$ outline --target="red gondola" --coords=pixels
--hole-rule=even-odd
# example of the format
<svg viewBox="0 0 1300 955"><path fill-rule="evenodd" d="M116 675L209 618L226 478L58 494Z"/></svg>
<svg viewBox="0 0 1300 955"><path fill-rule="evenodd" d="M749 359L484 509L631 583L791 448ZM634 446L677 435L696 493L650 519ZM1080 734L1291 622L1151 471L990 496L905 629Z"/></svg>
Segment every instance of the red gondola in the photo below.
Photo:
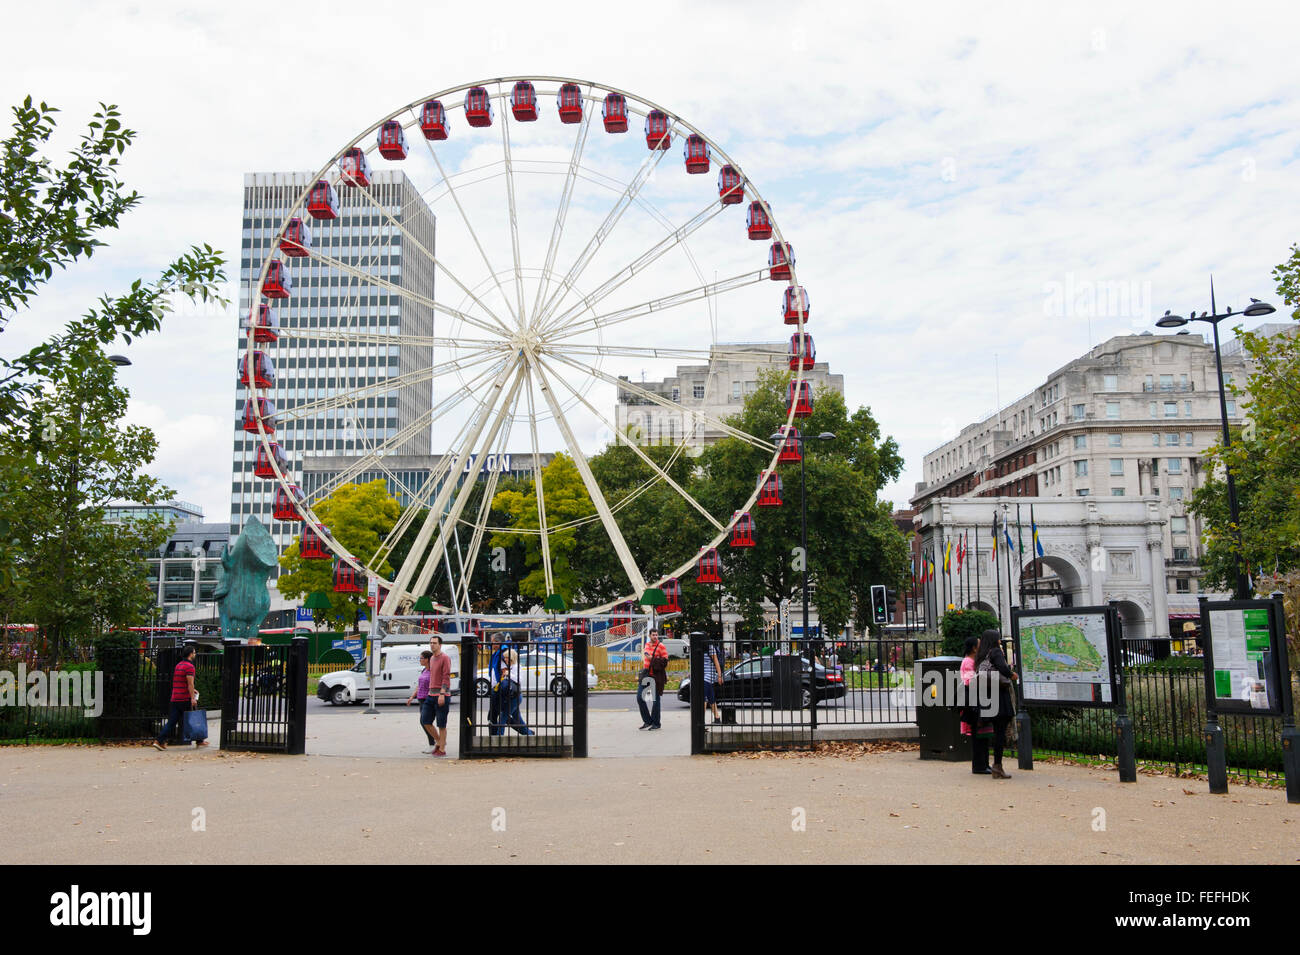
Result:
<svg viewBox="0 0 1300 955"><path fill-rule="evenodd" d="M337 593L347 593L351 594L362 593L364 588L359 583L357 570L341 558L335 558L333 566L333 590Z"/></svg>
<svg viewBox="0 0 1300 955"><path fill-rule="evenodd" d="M516 82L511 95L511 106L514 117L517 121L526 122L535 121L538 117L536 93L534 86L531 82L524 80Z"/></svg>
<svg viewBox="0 0 1300 955"><path fill-rule="evenodd" d="M747 229L749 240L762 240L769 239L772 234L772 227L770 218L764 204L757 200L750 203L747 215Z"/></svg>
<svg viewBox="0 0 1300 955"><path fill-rule="evenodd" d="M738 204L744 201L744 193L742 179L738 171L732 165L725 165L721 167L718 179L718 191L722 205Z"/></svg>
<svg viewBox="0 0 1300 955"><path fill-rule="evenodd" d="M630 624L633 605L631 601L624 601L614 606L611 611L609 627L623 627Z"/></svg>
<svg viewBox="0 0 1300 955"><path fill-rule="evenodd" d="M778 463L799 463L802 459L803 440L799 429L792 427L788 428L784 425L779 429L784 436L778 457Z"/></svg>
<svg viewBox="0 0 1300 955"><path fill-rule="evenodd" d="M730 542L730 546L734 548L743 548L757 546L754 537L755 522L749 512L733 512L733 524Z"/></svg>
<svg viewBox="0 0 1300 955"><path fill-rule="evenodd" d="M791 277L791 268L795 263L795 259L792 245L785 243L773 243L770 249L768 261L770 272L769 278L775 281L788 281Z"/></svg>
<svg viewBox="0 0 1300 955"><path fill-rule="evenodd" d="M696 582L702 584L722 584L719 572L720 564L716 548L702 549L697 565Z"/></svg>
<svg viewBox="0 0 1300 955"><path fill-rule="evenodd" d="M266 276L263 282L261 291L265 297L275 299L288 299L294 285L283 260L275 259L270 262Z"/></svg>
<svg viewBox="0 0 1300 955"><path fill-rule="evenodd" d="M565 622L565 634L566 640L570 640L574 637L588 634L588 619L579 617L568 617Z"/></svg>
<svg viewBox="0 0 1300 955"><path fill-rule="evenodd" d="M574 124L581 122L583 117L583 98L579 85L572 83L564 83L560 88L557 94L557 105L561 123Z"/></svg>
<svg viewBox="0 0 1300 955"><path fill-rule="evenodd" d="M610 93L605 97L602 109L603 122L607 133L625 133L628 129L628 115L625 97L618 93Z"/></svg>
<svg viewBox="0 0 1300 955"><path fill-rule="evenodd" d="M252 360L252 384L259 389L268 389L274 387L276 378L276 369L271 357L261 350L255 350L251 352ZM249 387L249 354L247 353L238 359L237 368L239 375L239 383L245 387Z"/></svg>
<svg viewBox="0 0 1300 955"><path fill-rule="evenodd" d="M302 499L302 494L297 485L289 485L288 490L282 485L276 487L273 504L273 519L280 521L301 521L303 517L299 509Z"/></svg>
<svg viewBox="0 0 1300 955"><path fill-rule="evenodd" d="M307 202L308 212L315 218L319 220L336 219L340 211L338 196L332 185L327 180L318 180L312 189Z"/></svg>
<svg viewBox="0 0 1300 955"><path fill-rule="evenodd" d="M242 430L249 433L258 433L258 421L260 420L265 431L269 433L274 433L276 424L274 403L265 398L259 397L255 399L250 398L246 400L242 416Z"/></svg>
<svg viewBox="0 0 1300 955"><path fill-rule="evenodd" d="M288 459L277 442L269 442L269 452L266 444L259 443L256 453L254 475L261 478L277 478L276 472L272 462L278 467L282 474L288 467Z"/></svg>
<svg viewBox="0 0 1300 955"><path fill-rule="evenodd" d="M782 493L783 487L780 475L773 472L765 472L760 479L761 489L756 504L761 507L782 507Z"/></svg>
<svg viewBox="0 0 1300 955"><path fill-rule="evenodd" d="M687 172L691 174L700 174L708 172L710 168L710 149L703 137L693 132L685 141L683 153Z"/></svg>
<svg viewBox="0 0 1300 955"><path fill-rule="evenodd" d="M792 381L788 384L787 407L787 415L793 408L794 418L807 418L813 414L814 404L810 381L805 380L797 382Z"/></svg>
<svg viewBox="0 0 1300 955"><path fill-rule="evenodd" d="M485 87L472 87L466 94L464 108L468 125L479 128L491 126L493 119L493 110L490 97Z"/></svg>
<svg viewBox="0 0 1300 955"><path fill-rule="evenodd" d="M300 538L299 557L306 560L329 560L333 557L324 540L330 537L328 528L323 525L316 527L310 524L304 524Z"/></svg>
<svg viewBox="0 0 1300 955"><path fill-rule="evenodd" d="M241 321L241 331L246 335L249 329L253 328L254 342L274 342L278 340L279 324L278 315L273 307L265 303L261 303L256 306L256 311L251 313Z"/></svg>
<svg viewBox="0 0 1300 955"><path fill-rule="evenodd" d="M278 242L278 248L286 257L306 257L312 248L312 237L310 229L297 217L291 218Z"/></svg>
<svg viewBox="0 0 1300 955"><path fill-rule="evenodd" d="M810 301L805 287L799 286L797 288L787 287L784 292L782 306L783 322L788 325L797 325L801 321L807 323L810 313Z"/></svg>
<svg viewBox="0 0 1300 955"><path fill-rule="evenodd" d="M660 614L679 613L682 609L680 605L681 587L677 578L669 577L662 582L661 588L665 595L666 603L655 607L656 612Z"/></svg>
<svg viewBox="0 0 1300 955"><path fill-rule="evenodd" d="M652 150L667 150L671 144L671 135L668 131L669 119L666 114L658 110L652 110L647 116L644 129L648 148Z"/></svg>
<svg viewBox="0 0 1300 955"><path fill-rule="evenodd" d="M807 333L797 333L792 335L789 350L789 369L794 370L798 369L811 370L815 365L815 347L812 336Z"/></svg>
<svg viewBox="0 0 1300 955"><path fill-rule="evenodd" d="M425 102L422 107L420 125L424 137L429 140L446 140L448 136L448 126L446 112L443 106L439 100L434 99Z"/></svg>
<svg viewBox="0 0 1300 955"><path fill-rule="evenodd" d="M349 185L365 187L370 185L370 169L367 157L364 151L358 147L350 147L339 161L339 170L342 181Z"/></svg>
<svg viewBox="0 0 1300 955"><path fill-rule="evenodd" d="M377 140L378 151L385 159L402 160L406 158L408 151L407 141L401 123L395 119L391 119L384 122L378 131Z"/></svg>

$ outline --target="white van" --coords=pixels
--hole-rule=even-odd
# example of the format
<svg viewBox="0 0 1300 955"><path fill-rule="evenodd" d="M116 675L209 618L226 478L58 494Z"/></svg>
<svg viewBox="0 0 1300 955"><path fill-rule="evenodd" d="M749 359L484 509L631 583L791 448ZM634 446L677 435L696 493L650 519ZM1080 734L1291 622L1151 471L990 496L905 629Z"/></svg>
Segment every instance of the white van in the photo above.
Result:
<svg viewBox="0 0 1300 955"><path fill-rule="evenodd" d="M381 649L380 667L375 684L375 698L377 702L386 700L404 702L416 689L421 671L421 653L428 648L428 644L410 644L384 645ZM364 659L351 669L327 674L321 677L316 694L320 699L338 705L369 700L370 690L367 672L367 661ZM443 652L449 656L451 664L450 682L453 695L459 692L459 645L449 643L444 645Z"/></svg>

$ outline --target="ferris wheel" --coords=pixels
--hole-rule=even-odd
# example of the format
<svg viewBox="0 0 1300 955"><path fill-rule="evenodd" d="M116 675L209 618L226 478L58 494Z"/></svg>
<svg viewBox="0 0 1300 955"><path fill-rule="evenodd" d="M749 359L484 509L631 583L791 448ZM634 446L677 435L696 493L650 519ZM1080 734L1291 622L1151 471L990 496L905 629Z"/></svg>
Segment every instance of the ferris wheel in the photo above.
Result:
<svg viewBox="0 0 1300 955"><path fill-rule="evenodd" d="M274 519L301 523L300 557L334 562L334 589L362 593L404 533L415 538L393 581L380 581L382 617L409 610L445 567L446 581L432 606L444 612L468 606L470 578L451 573L453 546L462 568L474 568L492 533L537 534L547 594L555 593L550 542L555 533L597 522L607 535L627 580L624 598L573 610L596 615L661 588L674 611L683 574L717 584L718 548L754 546L756 508L781 505L780 461L798 461L803 447L796 420L813 412L808 372L815 362L807 292L797 283L794 251L768 204L736 160L699 128L653 102L599 83L558 77L509 77L452 87L397 108L361 131L311 176L281 223L251 288L238 381L246 390L242 429L257 436L255 475L274 488ZM627 444L647 470L644 487L663 482L700 514L712 531L696 556L665 573L640 567L620 528L619 513L634 493L611 503L596 481L587 457L609 441ZM733 437L771 454L747 501L730 514L712 514L641 447L648 438L612 416L615 394L670 421L671 462L697 448L703 435ZM764 361L792 371L782 436L750 435L721 419L711 377L689 395L645 385L646 368L672 376L679 362ZM406 492L409 505L375 553L349 553L318 518L312 505L363 473L382 472ZM326 395L297 395L277 413L275 352L288 347L300 354L396 354L399 373L371 381L341 376ZM310 495L301 492L279 438L312 416L345 422L347 465ZM539 522L535 530L492 527L490 511L501 470L485 465L505 453L530 463ZM542 465L550 447L569 454L596 512L583 518L548 521ZM347 416L398 389L427 384L427 406L408 411L399 429ZM294 296L296 270L329 289L336 311L281 322L276 312ZM420 487L405 488L389 462L426 446L437 463ZM365 213L361 240L331 237L349 209ZM415 198L396 202L376 184L398 170ZM378 290L396 305L401 320L376 323L370 295ZM395 244L407 273L434 277L425 286L392 277ZM790 332L789 349L756 350L726 342L769 341ZM432 211L437 239L414 223L417 203ZM478 508L468 506L478 480L486 485Z"/></svg>

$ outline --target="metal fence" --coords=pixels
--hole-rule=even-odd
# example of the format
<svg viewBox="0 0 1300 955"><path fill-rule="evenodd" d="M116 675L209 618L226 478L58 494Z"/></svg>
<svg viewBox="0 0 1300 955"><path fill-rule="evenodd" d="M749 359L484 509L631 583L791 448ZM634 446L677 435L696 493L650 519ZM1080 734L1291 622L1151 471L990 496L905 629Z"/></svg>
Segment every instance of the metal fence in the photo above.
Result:
<svg viewBox="0 0 1300 955"><path fill-rule="evenodd" d="M305 750L306 693L308 647L306 638L295 638L288 646L242 645L237 641L225 641L223 645L221 749L302 754Z"/></svg>
<svg viewBox="0 0 1300 955"><path fill-rule="evenodd" d="M1137 764L1178 773L1207 771L1204 729L1206 722L1203 658L1173 654L1170 639L1123 640L1120 652L1129 713L1133 721ZM1030 709L1034 754L1069 758L1108 759L1118 755L1114 711L1101 709L1035 708ZM1229 773L1243 779L1280 780L1284 777L1280 719L1273 718L1217 714L1224 733Z"/></svg>
<svg viewBox="0 0 1300 955"><path fill-rule="evenodd" d="M460 758L485 758L509 756L551 757L587 755L588 646L586 637L579 636L566 643L488 642L468 634L461 640ZM501 679L500 653L508 650L517 655L508 680Z"/></svg>

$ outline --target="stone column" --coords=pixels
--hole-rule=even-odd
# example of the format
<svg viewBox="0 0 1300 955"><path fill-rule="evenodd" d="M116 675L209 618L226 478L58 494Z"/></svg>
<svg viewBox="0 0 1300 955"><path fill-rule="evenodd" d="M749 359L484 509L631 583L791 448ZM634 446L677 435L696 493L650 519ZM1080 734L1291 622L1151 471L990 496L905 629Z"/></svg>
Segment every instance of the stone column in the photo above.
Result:
<svg viewBox="0 0 1300 955"><path fill-rule="evenodd" d="M1088 587L1089 604L1095 607L1104 603L1105 575L1108 566L1103 549L1100 519L1095 501L1086 500L1085 528L1087 545L1087 558L1089 570Z"/></svg>
<svg viewBox="0 0 1300 955"><path fill-rule="evenodd" d="M1152 593L1153 618L1150 628L1150 635L1154 638L1169 637L1169 623L1167 589L1167 581L1163 548L1164 523L1160 516L1158 504L1149 501L1147 520L1147 545L1149 550Z"/></svg>

